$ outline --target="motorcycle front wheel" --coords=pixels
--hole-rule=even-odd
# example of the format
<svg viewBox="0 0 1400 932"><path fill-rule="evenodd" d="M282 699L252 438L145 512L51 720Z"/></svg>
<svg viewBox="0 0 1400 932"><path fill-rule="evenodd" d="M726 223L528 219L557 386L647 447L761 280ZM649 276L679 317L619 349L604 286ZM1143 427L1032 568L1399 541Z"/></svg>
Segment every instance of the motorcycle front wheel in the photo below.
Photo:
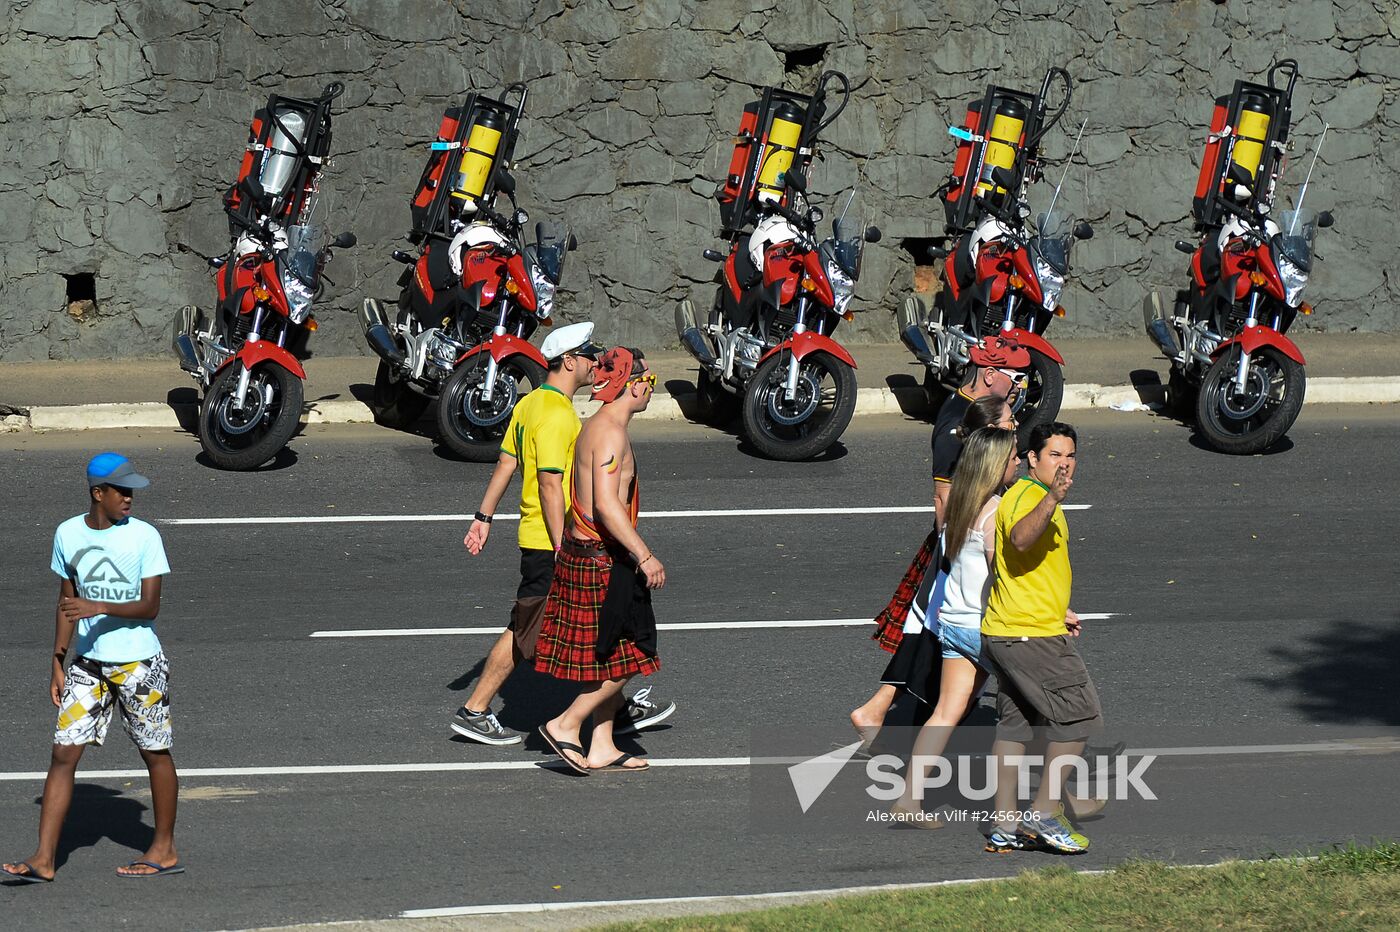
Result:
<svg viewBox="0 0 1400 932"><path fill-rule="evenodd" d="M373 415L377 424L396 429L406 429L416 423L430 404L429 398L411 388L406 378L402 377L400 368L381 360L378 365L372 398Z"/></svg>
<svg viewBox="0 0 1400 932"><path fill-rule="evenodd" d="M1237 394L1234 385L1242 350L1237 344L1217 359L1206 372L1196 403L1196 424L1204 440L1214 449L1230 454L1245 455L1260 452L1274 446L1294 424L1304 402L1306 383L1304 367L1272 347L1264 347L1251 354L1251 365L1245 393Z"/></svg>
<svg viewBox="0 0 1400 932"><path fill-rule="evenodd" d="M198 430L201 446L212 463L218 468L233 471L252 471L275 457L286 445L296 431L304 400L304 388L301 380L282 366L267 362L255 365L251 371L243 407L234 404L242 365L236 360L223 368L207 390L201 406Z"/></svg>
<svg viewBox="0 0 1400 932"><path fill-rule="evenodd" d="M819 352L808 356L799 363L797 391L790 401L786 396L786 384L791 353L785 351L775 354L758 366L747 385L743 400L743 424L746 438L763 456L780 461L797 461L809 459L823 453L835 443L849 424L856 406L857 386L853 368L827 353Z"/></svg>
<svg viewBox="0 0 1400 932"><path fill-rule="evenodd" d="M439 397L437 423L441 440L455 454L471 462L495 462L499 456L501 440L508 426L516 403L526 394L544 383L546 372L541 366L524 356L512 356L498 365L492 397L489 401L483 397L489 357L482 352L459 367L447 381Z"/></svg>
<svg viewBox="0 0 1400 932"><path fill-rule="evenodd" d="M1021 449L1026 449L1030 433L1036 426L1053 422L1058 415L1062 401L1064 381L1062 369L1054 360L1039 351L1030 349L1031 366L1028 372L1028 378L1012 407L1018 425L1017 429L1018 443Z"/></svg>

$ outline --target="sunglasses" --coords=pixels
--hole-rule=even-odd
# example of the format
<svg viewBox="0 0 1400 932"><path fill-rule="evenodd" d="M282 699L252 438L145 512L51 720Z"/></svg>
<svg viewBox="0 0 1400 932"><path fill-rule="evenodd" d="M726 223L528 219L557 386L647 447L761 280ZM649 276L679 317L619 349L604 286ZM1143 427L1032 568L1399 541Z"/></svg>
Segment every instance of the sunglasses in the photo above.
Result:
<svg viewBox="0 0 1400 932"><path fill-rule="evenodd" d="M644 383L648 385L654 390L657 383L657 375L654 373L649 373L642 375L629 378L626 384L629 385L636 383Z"/></svg>
<svg viewBox="0 0 1400 932"><path fill-rule="evenodd" d="M1026 373L1017 370L1002 368L998 368L997 371L1009 378L1012 382L1014 386L1018 386L1022 384L1026 381L1027 377Z"/></svg>

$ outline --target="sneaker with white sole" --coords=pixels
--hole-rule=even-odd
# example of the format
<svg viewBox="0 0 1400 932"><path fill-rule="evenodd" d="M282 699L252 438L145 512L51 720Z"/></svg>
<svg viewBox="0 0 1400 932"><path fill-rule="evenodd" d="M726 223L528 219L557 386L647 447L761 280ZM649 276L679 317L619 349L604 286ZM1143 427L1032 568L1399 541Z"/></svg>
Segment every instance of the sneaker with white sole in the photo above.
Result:
<svg viewBox="0 0 1400 932"><path fill-rule="evenodd" d="M1082 854L1090 848L1089 838L1074 830L1064 819L1053 817L1023 821L1019 826L1017 832L1018 836L1027 839L1036 846L1063 854Z"/></svg>
<svg viewBox="0 0 1400 932"><path fill-rule="evenodd" d="M638 690L619 710L615 719L614 735L628 735L655 726L669 718L676 711L676 704L672 702L661 702L651 698L651 687L647 686Z"/></svg>
<svg viewBox="0 0 1400 932"><path fill-rule="evenodd" d="M481 713L471 713L463 706L456 712L449 725L454 732L468 739L492 746L506 746L522 743L523 735L506 728L500 724L495 715L488 710Z"/></svg>

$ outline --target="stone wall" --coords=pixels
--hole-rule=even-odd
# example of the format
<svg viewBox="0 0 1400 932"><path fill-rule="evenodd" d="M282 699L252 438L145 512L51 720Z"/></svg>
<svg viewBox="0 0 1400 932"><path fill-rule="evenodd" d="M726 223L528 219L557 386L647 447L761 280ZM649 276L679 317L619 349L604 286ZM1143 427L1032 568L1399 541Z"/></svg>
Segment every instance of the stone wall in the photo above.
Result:
<svg viewBox="0 0 1400 932"><path fill-rule="evenodd" d="M809 89L821 67L844 70L857 88L850 107L831 130L813 181L829 217L836 193L857 186L853 212L880 224L886 240L870 249L851 340L894 340L893 311L916 277L909 247L941 232L940 212L929 196L952 164L947 125L990 80L1032 88L1050 63L1066 66L1078 84L1065 128L1087 119L1081 158L1071 167L1062 201L1096 224L1097 236L1080 248L1059 334L1137 333L1143 293L1178 282L1184 265L1171 242L1190 235L1188 211L1212 97L1285 55L1298 58L1302 72L1288 188L1299 183L1324 119L1333 124L1308 198L1311 207L1336 207L1337 226L1322 236L1311 326L1329 329L1395 329L1400 245L1392 215L1400 172L1400 7L1392 0L1026 0L998 3L986 0L537 0L11 0L0 34L0 357L12 360L163 353L173 310L184 303L210 304L212 285L198 260L174 251L176 241L216 253L228 243L218 198L235 173L252 111L272 91L312 96L332 77L349 86L335 116L333 173L326 179L335 227L356 231L361 245L337 255L314 346L324 354L364 351L352 311L363 294L391 295L398 266L387 257L407 229L407 203L442 111L469 87L495 93L514 80L529 81L530 98L519 149L520 202L537 218L563 218L581 241L565 269L565 318L595 317L605 340L672 345L672 307L688 293L707 307L714 267L698 254L716 243L717 207L708 196L725 169L740 109L762 83ZM1046 143L1047 156L1063 159L1070 137L1058 130Z"/></svg>

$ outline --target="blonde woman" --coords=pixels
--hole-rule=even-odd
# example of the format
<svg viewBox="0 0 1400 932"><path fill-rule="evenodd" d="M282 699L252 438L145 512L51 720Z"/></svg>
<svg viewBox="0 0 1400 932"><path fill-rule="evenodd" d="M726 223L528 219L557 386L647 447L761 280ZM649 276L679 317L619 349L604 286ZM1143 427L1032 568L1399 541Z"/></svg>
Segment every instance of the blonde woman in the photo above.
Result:
<svg viewBox="0 0 1400 932"><path fill-rule="evenodd" d="M942 547L947 575L943 601L937 615L942 658L939 694L932 716L920 730L911 751L915 757L931 758L942 754L952 730L970 710L989 673L981 654L981 620L990 588L996 541L996 516L1002 493L1016 478L1020 464L1014 430L988 426L972 433L965 441L947 503L946 516L942 523ZM940 823L929 819L912 797L919 775L911 773L902 796L891 807L900 823L936 828Z"/></svg>

